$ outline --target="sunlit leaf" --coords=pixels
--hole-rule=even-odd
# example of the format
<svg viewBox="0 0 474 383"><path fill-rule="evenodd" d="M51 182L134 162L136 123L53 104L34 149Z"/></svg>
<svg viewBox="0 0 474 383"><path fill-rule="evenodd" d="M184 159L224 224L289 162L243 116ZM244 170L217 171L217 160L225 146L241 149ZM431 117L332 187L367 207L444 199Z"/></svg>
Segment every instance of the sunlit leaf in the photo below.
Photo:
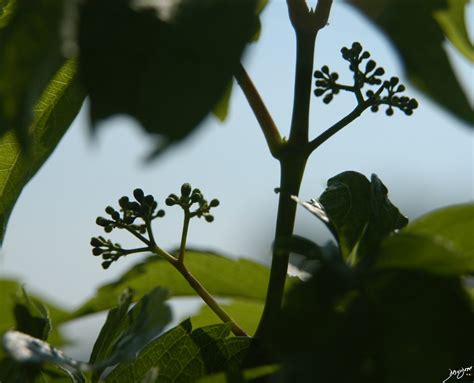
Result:
<svg viewBox="0 0 474 383"><path fill-rule="evenodd" d="M246 333L252 336L255 332L263 310L264 302L263 300L259 301L255 300L234 300L230 303L226 304L221 304L221 306L232 318L241 327L245 330ZM207 305L204 305L197 314L192 317L191 319L193 327L197 328L213 324L223 323Z"/></svg>
<svg viewBox="0 0 474 383"><path fill-rule="evenodd" d="M34 116L30 131L30 140L28 152L21 148L13 132L9 132L0 139L0 244L3 238L9 216L23 188L43 164L54 150L79 111L83 101L84 95L77 82L75 65L74 61L68 61L59 71L51 81L42 94L34 109Z"/></svg>
<svg viewBox="0 0 474 383"><path fill-rule="evenodd" d="M453 42L456 47L463 46L463 52L467 49L466 45L465 20L465 0L387 0L383 1L375 0L350 0L348 3L353 5L384 31L400 56L408 78L416 87L445 109L473 127L474 117L474 112L456 76L452 66L443 47L446 38L445 33ZM470 49L472 53L472 44Z"/></svg>
<svg viewBox="0 0 474 383"><path fill-rule="evenodd" d="M199 328L193 331L190 321L186 321L177 327L169 331L148 345L137 357L135 361L121 364L106 377L105 382L110 383L140 383L152 367L158 367L158 378L156 382L192 382L205 375L220 371L230 370L238 368L250 344L250 338L244 338L228 337L230 333L230 324L223 324Z"/></svg>
<svg viewBox="0 0 474 383"><path fill-rule="evenodd" d="M415 269L448 275L460 275L474 272L474 238L473 234L474 222L474 204L464 204L445 208L429 213L411 223L399 233L386 239L382 244L377 262L377 266L381 268L392 268Z"/></svg>
<svg viewBox="0 0 474 383"><path fill-rule="evenodd" d="M466 23L466 15L465 10L469 2L468 0L448 0L448 4L447 8L437 10L434 14L435 19L443 30L444 34L457 49L461 53L472 62L474 62L474 48L468 34Z"/></svg>

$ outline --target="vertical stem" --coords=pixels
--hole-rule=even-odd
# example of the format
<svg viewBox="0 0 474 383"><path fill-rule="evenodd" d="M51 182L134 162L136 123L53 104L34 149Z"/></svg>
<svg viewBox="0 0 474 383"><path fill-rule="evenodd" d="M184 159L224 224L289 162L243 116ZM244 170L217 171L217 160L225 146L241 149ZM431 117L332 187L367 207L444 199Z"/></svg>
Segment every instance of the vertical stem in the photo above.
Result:
<svg viewBox="0 0 474 383"><path fill-rule="evenodd" d="M310 104L314 55L314 47L316 34L308 34L296 32L297 52L296 66L293 110L290 134L289 141L302 144L308 142L308 132Z"/></svg>
<svg viewBox="0 0 474 383"><path fill-rule="evenodd" d="M284 158L281 162L281 176L279 201L275 234L275 239L284 236L290 236L293 232L297 206L294 201L289 198L288 193L298 195L303 176L307 158L306 156L296 156L292 155ZM271 331L269 324L277 318L280 311L283 298L289 258L289 253L274 250L272 260L269 283L264 310L255 336L261 338L266 336L265 332Z"/></svg>

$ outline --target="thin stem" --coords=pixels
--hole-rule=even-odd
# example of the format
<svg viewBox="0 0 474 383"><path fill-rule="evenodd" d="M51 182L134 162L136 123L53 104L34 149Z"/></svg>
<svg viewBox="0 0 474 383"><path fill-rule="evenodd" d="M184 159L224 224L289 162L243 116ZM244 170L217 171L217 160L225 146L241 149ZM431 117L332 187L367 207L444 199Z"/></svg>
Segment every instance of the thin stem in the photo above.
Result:
<svg viewBox="0 0 474 383"><path fill-rule="evenodd" d="M355 107L352 112L347 115L310 142L307 146L307 150L309 154L310 154L330 138L361 115L367 108L373 105L375 99L380 95L384 88L385 87L381 86L374 95L374 96L366 100L364 100Z"/></svg>
<svg viewBox="0 0 474 383"><path fill-rule="evenodd" d="M127 249L121 249L120 253L124 255L128 255L136 253L141 253L149 251L151 249L148 247L141 247L143 248Z"/></svg>
<svg viewBox="0 0 474 383"><path fill-rule="evenodd" d="M235 77L243 92L251 108L255 115L263 133L272 156L278 158L279 149L282 147L282 139L279 131L259 93L242 64L240 64L235 74Z"/></svg>
<svg viewBox="0 0 474 383"><path fill-rule="evenodd" d="M184 211L184 217L182 233L180 247L178 258L178 262L182 264L184 261L185 251L188 232L190 220L191 218L189 211L185 210Z"/></svg>
<svg viewBox="0 0 474 383"><path fill-rule="evenodd" d="M151 250L157 255L162 257L172 264L180 273L194 290L221 320L226 323L230 323L232 332L237 336L242 336L249 337L246 333L217 302L205 288L190 272L180 259L184 258L177 258L167 252L155 244Z"/></svg>
<svg viewBox="0 0 474 383"><path fill-rule="evenodd" d="M311 153L315 150L322 144L362 114L362 112L370 106L365 104L359 104L354 110L332 126L322 133L317 137L309 143L307 147L309 152Z"/></svg>
<svg viewBox="0 0 474 383"><path fill-rule="evenodd" d="M138 239L147 245L150 246L150 241L139 233L129 227L125 225L122 225L118 223L117 224L118 227L126 230L133 235Z"/></svg>
<svg viewBox="0 0 474 383"><path fill-rule="evenodd" d="M187 281L190 285L203 300L222 321L226 323L230 323L232 332L237 336L243 336L248 337L248 335L230 316L217 302L212 296L205 288L190 272L183 263L176 262L174 265L175 267Z"/></svg>

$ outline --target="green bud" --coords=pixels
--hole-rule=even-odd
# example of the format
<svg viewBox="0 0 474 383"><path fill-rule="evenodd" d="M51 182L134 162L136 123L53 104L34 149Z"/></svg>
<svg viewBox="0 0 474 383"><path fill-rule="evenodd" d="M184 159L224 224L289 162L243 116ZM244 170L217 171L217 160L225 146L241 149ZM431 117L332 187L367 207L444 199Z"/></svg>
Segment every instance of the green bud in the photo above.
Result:
<svg viewBox="0 0 474 383"><path fill-rule="evenodd" d="M151 195L146 195L143 199L143 205L145 205L151 207L155 201L153 196Z"/></svg>
<svg viewBox="0 0 474 383"><path fill-rule="evenodd" d="M166 197L165 204L168 206L173 206L177 204L177 201L174 199L170 197L168 197L167 199Z"/></svg>
<svg viewBox="0 0 474 383"><path fill-rule="evenodd" d="M214 199L210 201L209 206L213 208L219 206L220 203L218 199Z"/></svg>
<svg viewBox="0 0 474 383"><path fill-rule="evenodd" d="M132 216L126 216L123 221L125 222L123 223L130 225L128 224L133 224L134 220L135 222L136 217Z"/></svg>
<svg viewBox="0 0 474 383"><path fill-rule="evenodd" d="M181 187L181 195L184 197L189 197L190 194L192 189L190 184L188 183L184 183Z"/></svg>
<svg viewBox="0 0 474 383"><path fill-rule="evenodd" d="M129 198L126 196L124 196L120 198L118 202L119 202L120 207L123 207L121 208L126 209L129 202Z"/></svg>
<svg viewBox="0 0 474 383"><path fill-rule="evenodd" d="M98 256L102 254L103 253L103 249L99 247L95 247L92 249L92 253L94 256Z"/></svg>
<svg viewBox="0 0 474 383"><path fill-rule="evenodd" d="M142 201L144 197L144 193L142 189L138 188L133 191L133 194L135 198L138 202L142 202Z"/></svg>
<svg viewBox="0 0 474 383"><path fill-rule="evenodd" d="M161 217L160 218L165 216L165 211L163 210L159 210L156 215L157 217Z"/></svg>
<svg viewBox="0 0 474 383"><path fill-rule="evenodd" d="M104 269L108 269L110 266L112 262L113 261L104 261L103 263L102 261L102 266Z"/></svg>
<svg viewBox="0 0 474 383"><path fill-rule="evenodd" d="M93 237L92 239L91 237L90 245L94 247L97 247L102 245L102 242L97 238Z"/></svg>
<svg viewBox="0 0 474 383"><path fill-rule="evenodd" d="M105 212L110 215L112 215L115 211L115 210L112 206L108 206L105 208Z"/></svg>
<svg viewBox="0 0 474 383"><path fill-rule="evenodd" d="M110 221L102 217L97 217L96 222L97 225L104 227L110 224Z"/></svg>
<svg viewBox="0 0 474 383"><path fill-rule="evenodd" d="M208 214L204 216L205 220L210 223L214 221L214 217L215 216Z"/></svg>
<svg viewBox="0 0 474 383"><path fill-rule="evenodd" d="M192 196L191 194L191 201L192 203L196 203L202 201L203 197L201 193L200 192L196 193L193 192Z"/></svg>
<svg viewBox="0 0 474 383"><path fill-rule="evenodd" d="M104 231L107 233L108 233L112 232L113 228L113 226L112 225L108 225L104 227Z"/></svg>

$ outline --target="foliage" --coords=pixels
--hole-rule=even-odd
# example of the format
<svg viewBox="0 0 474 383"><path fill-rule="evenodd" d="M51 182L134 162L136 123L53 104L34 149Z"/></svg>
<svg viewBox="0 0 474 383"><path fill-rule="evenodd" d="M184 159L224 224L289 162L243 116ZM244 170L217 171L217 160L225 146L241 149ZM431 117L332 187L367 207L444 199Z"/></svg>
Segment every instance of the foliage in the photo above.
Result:
<svg viewBox="0 0 474 383"><path fill-rule="evenodd" d="M210 112L225 120L234 76L254 112L272 155L281 166L280 192L271 269L247 259L232 259L211 252L189 249L187 236L194 218L213 222L220 201L205 198L201 190L186 183L164 201L167 207L178 207L184 215L179 248L169 253L156 240L155 231L165 214L153 196L135 188L132 197L123 196L116 207L106 206L106 217L98 217L96 223L108 234L120 229L127 232L142 244L129 249L101 235L91 238L92 255L101 257L104 270L132 253L150 254L114 281L106 284L72 313L27 294L15 280L0 280L0 329L5 353L0 354L0 380L7 382L224 382L275 381L432 382L445 380L451 370L472 365L474 306L472 276L474 272L473 203L442 208L410 223L389 198L387 188L378 176L346 171L331 178L320 198L302 202L298 195L305 167L312 152L370 108L375 113L383 106L388 117L397 109L410 117L419 103L404 93L406 88L395 75L383 79L385 71L357 41L340 51L352 74L352 84L339 83L339 75L324 65L313 73L314 44L319 30L327 26L332 0L319 0L315 9L310 9L304 0L286 0L298 47L293 112L289 138L284 138L240 60L249 42L257 40L260 28L259 16L267 0L139 1L123 0L83 1L75 3L47 0L0 0L0 229L2 233L21 190L52 153L88 95L93 126L107 117L123 113L134 117L153 138L159 137L153 156L192 133ZM472 110L441 45L446 38L471 62L474 52L464 24L465 0L441 0L399 1L349 0L351 4L384 30L400 55L410 83L465 122L473 122ZM71 359L56 348L65 341L53 326L106 310L108 314L87 362ZM309 106L313 76L315 80L314 94L328 104L342 91L353 93L356 104L353 110L313 139L309 139ZM297 236L293 231L298 202L326 225L335 240L323 246L314 239ZM183 296L200 297L206 305L191 318L173 327L168 299ZM302 254L306 276L302 280L286 276L290 254Z"/></svg>

